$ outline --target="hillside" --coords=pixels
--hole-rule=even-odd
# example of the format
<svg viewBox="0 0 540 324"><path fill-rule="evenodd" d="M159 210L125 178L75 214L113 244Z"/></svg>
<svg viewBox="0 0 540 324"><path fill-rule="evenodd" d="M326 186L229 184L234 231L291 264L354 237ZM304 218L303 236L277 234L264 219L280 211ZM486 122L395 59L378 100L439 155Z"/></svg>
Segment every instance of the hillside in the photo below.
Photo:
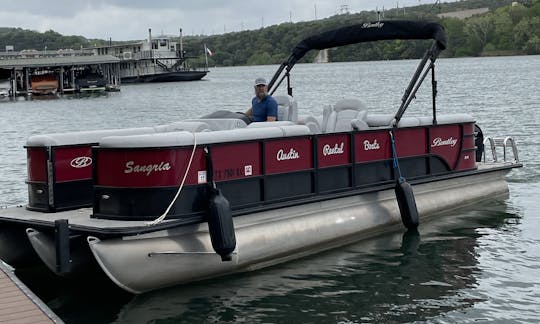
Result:
<svg viewBox="0 0 540 324"><path fill-rule="evenodd" d="M382 19L404 19L438 21L445 26L448 39L448 50L442 54L450 57L507 54L540 54L540 0L523 0L513 6L511 0L467 0L469 1L446 2L402 8L395 8L378 13ZM374 11L365 11L357 13L336 15L325 19L294 23L284 23L254 30L227 33L222 35L185 37L184 42L190 56L198 57L199 63L204 62L203 51L204 43L216 54L208 58L210 65L228 66L237 65L273 64L280 63L300 40L315 33L334 28L360 22L377 20L378 14ZM90 40L80 36L63 36L51 30L43 33L17 28L0 28L0 51L7 45L13 45L16 51L24 49L52 49L87 47L108 43L104 40ZM421 56L425 48L424 41L405 42L401 41L382 42L352 45L329 51L330 61L347 61L416 58ZM444 13L463 11L488 7L489 12L464 19L445 17ZM303 61L312 61L317 53L310 52Z"/></svg>

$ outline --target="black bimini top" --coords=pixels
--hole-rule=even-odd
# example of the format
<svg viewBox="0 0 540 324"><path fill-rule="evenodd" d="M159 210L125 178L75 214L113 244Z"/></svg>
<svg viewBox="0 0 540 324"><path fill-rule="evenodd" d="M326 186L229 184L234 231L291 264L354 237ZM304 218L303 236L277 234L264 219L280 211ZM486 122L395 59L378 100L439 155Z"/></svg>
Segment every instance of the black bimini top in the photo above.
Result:
<svg viewBox="0 0 540 324"><path fill-rule="evenodd" d="M446 48L446 38L443 27L439 24L430 22L408 21L379 21L377 22L367 22L339 28L308 37L296 45L287 61L282 64L282 68L286 67L289 72L296 62L302 58L307 52L313 49L318 50L358 43L383 40L404 39L434 39L435 41L433 48L436 52L433 56L437 57L438 53ZM277 78L276 74L269 84L269 89Z"/></svg>
<svg viewBox="0 0 540 324"><path fill-rule="evenodd" d="M364 23L340 28L309 37L298 43L294 49L289 62L293 64L304 56L310 50L314 49L318 50L358 43L383 40L402 39L434 39L440 51L446 49L446 37L442 26L436 23L424 22L402 21L381 21L372 23ZM290 61L292 57L293 61Z"/></svg>

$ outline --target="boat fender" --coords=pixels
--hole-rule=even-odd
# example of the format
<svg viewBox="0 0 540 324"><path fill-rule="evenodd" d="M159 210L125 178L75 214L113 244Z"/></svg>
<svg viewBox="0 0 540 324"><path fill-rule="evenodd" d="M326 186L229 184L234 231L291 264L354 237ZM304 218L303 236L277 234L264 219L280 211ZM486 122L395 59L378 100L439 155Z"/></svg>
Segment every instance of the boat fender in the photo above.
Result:
<svg viewBox="0 0 540 324"><path fill-rule="evenodd" d="M211 191L209 200L208 223L212 245L216 253L220 255L223 261L232 261L232 253L236 247L236 242L234 226L229 202L218 188L210 188Z"/></svg>
<svg viewBox="0 0 540 324"><path fill-rule="evenodd" d="M419 223L419 217L417 208L412 187L409 183L403 180L398 182L395 188L395 192L401 216L402 221L404 225L407 229L414 229L418 227Z"/></svg>
<svg viewBox="0 0 540 324"><path fill-rule="evenodd" d="M389 133L390 137L393 160L394 175L396 178L395 192L403 224L408 229L414 229L418 227L419 221L419 217L414 195L411 185L404 178L401 173L399 165L399 160L397 154L394 133L391 129Z"/></svg>

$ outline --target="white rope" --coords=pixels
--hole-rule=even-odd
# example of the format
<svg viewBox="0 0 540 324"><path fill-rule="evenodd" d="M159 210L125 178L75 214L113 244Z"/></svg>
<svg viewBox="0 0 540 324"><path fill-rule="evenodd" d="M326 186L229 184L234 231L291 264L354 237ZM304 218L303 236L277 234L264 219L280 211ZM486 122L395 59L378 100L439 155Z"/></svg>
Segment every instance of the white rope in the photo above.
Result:
<svg viewBox="0 0 540 324"><path fill-rule="evenodd" d="M174 198L171 202L168 207L163 214L156 219L152 221L147 223L147 225L151 226L152 225L156 225L160 223L165 219L167 215L179 196L184 184L190 169L194 156L196 150L197 142L196 133L191 133L193 134L194 142L192 151L186 170L179 188Z"/></svg>

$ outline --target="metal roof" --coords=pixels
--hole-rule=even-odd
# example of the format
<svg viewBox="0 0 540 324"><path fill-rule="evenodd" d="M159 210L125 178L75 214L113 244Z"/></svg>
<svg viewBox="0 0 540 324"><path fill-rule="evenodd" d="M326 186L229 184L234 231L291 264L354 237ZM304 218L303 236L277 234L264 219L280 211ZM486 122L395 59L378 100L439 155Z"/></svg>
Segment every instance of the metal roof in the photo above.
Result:
<svg viewBox="0 0 540 324"><path fill-rule="evenodd" d="M104 64L120 63L120 58L110 55L90 55L88 56L56 56L48 57L26 58L0 58L0 69L8 69L30 67L32 68L39 67L74 66L81 65Z"/></svg>

